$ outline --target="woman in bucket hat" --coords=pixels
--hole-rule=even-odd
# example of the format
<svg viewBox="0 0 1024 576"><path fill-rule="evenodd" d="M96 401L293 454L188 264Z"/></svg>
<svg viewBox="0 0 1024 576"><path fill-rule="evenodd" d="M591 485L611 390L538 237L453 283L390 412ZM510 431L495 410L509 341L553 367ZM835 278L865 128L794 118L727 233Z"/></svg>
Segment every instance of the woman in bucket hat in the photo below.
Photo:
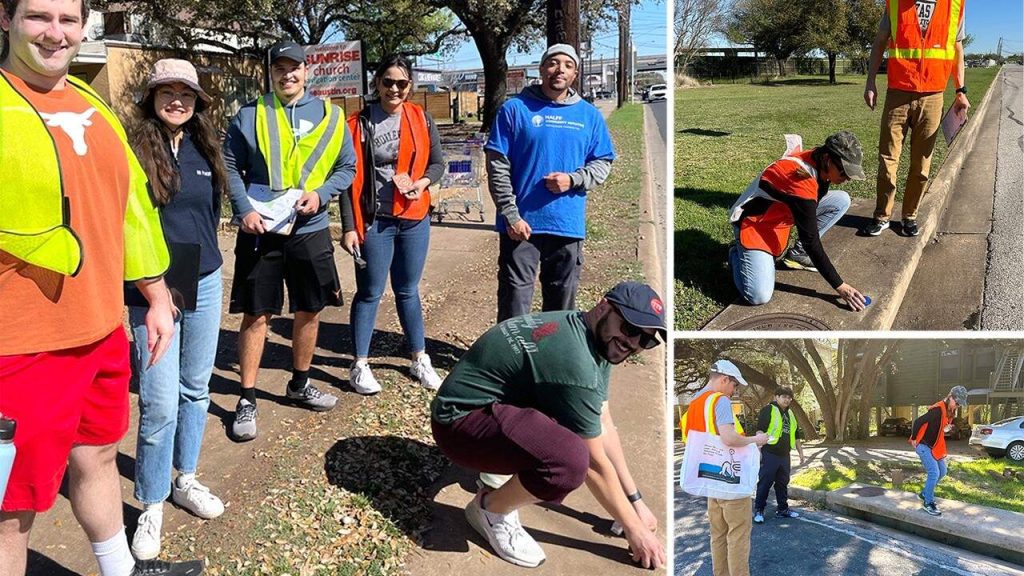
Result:
<svg viewBox="0 0 1024 576"><path fill-rule="evenodd" d="M221 200L228 182L218 135L207 112L212 99L200 86L194 65L182 59L164 59L156 62L139 105L143 119L133 136L132 145L148 177L152 196L160 208L161 222L173 257L167 279L180 311L172 344L163 362L150 367L144 306L129 306L129 318L133 334L133 362L138 379L140 412L134 497L145 506L132 541L132 551L139 560L159 555L163 503L170 494L175 504L202 518L214 518L224 513L223 503L195 478L209 401L209 386L218 342L222 298L221 255L216 242ZM179 473L172 482L172 467ZM132 304L132 294L125 299Z"/></svg>

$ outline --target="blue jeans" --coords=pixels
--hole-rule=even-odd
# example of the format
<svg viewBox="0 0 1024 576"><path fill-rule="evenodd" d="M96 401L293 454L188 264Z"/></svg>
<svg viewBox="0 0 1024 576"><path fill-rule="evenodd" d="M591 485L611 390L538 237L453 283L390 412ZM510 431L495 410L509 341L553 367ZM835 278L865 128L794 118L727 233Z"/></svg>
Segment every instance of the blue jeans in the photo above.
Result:
<svg viewBox="0 0 1024 576"><path fill-rule="evenodd" d="M424 325L421 302L418 288L427 255L430 231L430 217L417 221L382 218L377 218L367 231L361 249L362 256L368 265L361 270L357 265L355 273L357 288L350 311L350 322L356 358L368 358L371 339L381 298L390 271L392 289L394 293L399 320L411 354L421 352L425 349Z"/></svg>
<svg viewBox="0 0 1024 576"><path fill-rule="evenodd" d="M146 344L148 335L145 323L146 307L129 307L129 319L134 337L132 352L139 382L139 405L140 413L136 460L135 499L144 504L155 504L163 501L170 495L172 467L182 473L195 473L205 428L209 398L209 383L215 360L219 335L223 290L221 273L219 269L201 278L198 285L196 311L183 311L170 346L162 360L153 367L147 368L150 356Z"/></svg>
<svg viewBox="0 0 1024 576"><path fill-rule="evenodd" d="M734 283L744 300L753 305L761 305L769 302L774 292L775 280L775 257L770 253L760 250L745 249L739 242L739 226L733 225L736 245L729 250L729 261L733 276ZM831 190L819 201L817 208L817 225L820 238L848 211L850 204L850 197L845 191Z"/></svg>
<svg viewBox="0 0 1024 576"><path fill-rule="evenodd" d="M919 443L915 450L919 457L927 474L927 479L922 494L926 503L934 503L934 491L938 483L947 473L946 457L936 460L931 452L931 448Z"/></svg>

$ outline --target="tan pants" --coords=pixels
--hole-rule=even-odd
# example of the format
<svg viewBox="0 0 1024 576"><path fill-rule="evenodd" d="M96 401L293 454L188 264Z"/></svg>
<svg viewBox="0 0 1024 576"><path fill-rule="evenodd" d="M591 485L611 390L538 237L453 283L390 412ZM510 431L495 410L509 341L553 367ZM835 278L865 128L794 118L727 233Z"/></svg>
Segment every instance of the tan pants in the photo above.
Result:
<svg viewBox="0 0 1024 576"><path fill-rule="evenodd" d="M943 101L943 93L918 93L889 89L886 93L881 122L879 145L879 163L876 187L876 208L874 214L875 219L887 221L891 218L896 191L897 173L902 149L906 134L910 129L910 165L904 192L902 207L902 218L915 220L920 201L927 186L931 159L941 122Z"/></svg>
<svg viewBox="0 0 1024 576"><path fill-rule="evenodd" d="M711 551L714 576L750 576L749 560L752 519L751 502L749 498L730 500L708 498L708 516L711 529Z"/></svg>

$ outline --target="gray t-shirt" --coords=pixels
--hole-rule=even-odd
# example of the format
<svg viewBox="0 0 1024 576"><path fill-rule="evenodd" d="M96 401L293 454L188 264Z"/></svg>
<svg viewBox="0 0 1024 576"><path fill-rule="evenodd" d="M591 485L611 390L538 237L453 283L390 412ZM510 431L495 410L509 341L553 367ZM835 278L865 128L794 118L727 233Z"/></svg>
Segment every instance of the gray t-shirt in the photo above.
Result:
<svg viewBox="0 0 1024 576"><path fill-rule="evenodd" d="M916 10L922 35L926 33L931 21L935 6L938 0L916 0ZM879 30L890 31L890 20L888 10L883 10L883 15L880 23ZM963 41L965 36L964 27L964 22L966 18L966 12L960 20L956 41Z"/></svg>
<svg viewBox="0 0 1024 576"><path fill-rule="evenodd" d="M371 104L370 118L371 132L373 136L372 145L375 174L375 188L377 195L378 207L377 216L392 214L394 187L393 178L395 174L398 155L401 113L389 114L377 103Z"/></svg>
<svg viewBox="0 0 1024 576"><path fill-rule="evenodd" d="M719 429L725 425L733 425L735 420L730 399L724 395L717 399L714 409L716 428ZM709 390L707 385L694 396L696 399Z"/></svg>

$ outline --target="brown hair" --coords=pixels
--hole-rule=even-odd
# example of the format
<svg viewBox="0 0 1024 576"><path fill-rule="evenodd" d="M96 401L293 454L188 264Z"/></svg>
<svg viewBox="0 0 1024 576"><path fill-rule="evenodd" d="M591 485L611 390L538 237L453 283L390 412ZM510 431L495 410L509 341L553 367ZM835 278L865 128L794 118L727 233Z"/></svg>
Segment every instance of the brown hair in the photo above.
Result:
<svg viewBox="0 0 1024 576"><path fill-rule="evenodd" d="M156 115L154 103L155 91L151 89L141 104L143 119L132 133L132 147L148 177L152 195L157 205L162 206L168 204L180 188L180 175L169 149L170 138L164 129L162 120ZM197 100L195 112L192 117L184 124L183 129L190 137L202 156L208 161L211 167L213 188L216 202L227 192L227 175L218 134L201 100Z"/></svg>

